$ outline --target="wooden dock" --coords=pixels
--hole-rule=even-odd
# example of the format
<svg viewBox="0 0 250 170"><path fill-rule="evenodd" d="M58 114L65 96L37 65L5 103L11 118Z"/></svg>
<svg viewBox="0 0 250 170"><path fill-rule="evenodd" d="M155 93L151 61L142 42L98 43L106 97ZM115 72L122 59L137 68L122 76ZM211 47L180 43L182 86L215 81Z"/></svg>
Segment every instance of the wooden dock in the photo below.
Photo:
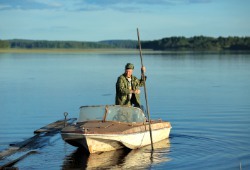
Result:
<svg viewBox="0 0 250 170"><path fill-rule="evenodd" d="M40 141L44 142L44 138L46 141L46 137L49 141L49 138L60 132L62 128L63 128L67 125L73 124L76 120L76 118L68 118L70 119L60 120L49 124L34 131L34 133L35 135L23 141L17 143L11 144L10 143L10 147L0 152L0 160L2 160L11 155L19 151L24 151L22 150L28 151L27 153L22 156L3 165L0 165L0 170L7 169L10 167L12 167L15 163L36 152L37 151L33 150L44 146L44 144L39 142Z"/></svg>

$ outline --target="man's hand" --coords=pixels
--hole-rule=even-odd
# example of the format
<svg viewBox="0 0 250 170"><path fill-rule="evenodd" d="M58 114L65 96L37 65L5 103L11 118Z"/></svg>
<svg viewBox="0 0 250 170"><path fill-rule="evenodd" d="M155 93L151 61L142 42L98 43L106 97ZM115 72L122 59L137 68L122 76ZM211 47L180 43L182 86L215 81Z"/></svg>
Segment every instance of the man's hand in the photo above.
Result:
<svg viewBox="0 0 250 170"><path fill-rule="evenodd" d="M144 74L146 71L146 67L144 65L142 68L141 66L141 70Z"/></svg>
<svg viewBox="0 0 250 170"><path fill-rule="evenodd" d="M140 90L138 89L136 90L131 90L130 93L139 94L140 94Z"/></svg>
<svg viewBox="0 0 250 170"><path fill-rule="evenodd" d="M133 92L136 94L140 94L140 90L138 89Z"/></svg>

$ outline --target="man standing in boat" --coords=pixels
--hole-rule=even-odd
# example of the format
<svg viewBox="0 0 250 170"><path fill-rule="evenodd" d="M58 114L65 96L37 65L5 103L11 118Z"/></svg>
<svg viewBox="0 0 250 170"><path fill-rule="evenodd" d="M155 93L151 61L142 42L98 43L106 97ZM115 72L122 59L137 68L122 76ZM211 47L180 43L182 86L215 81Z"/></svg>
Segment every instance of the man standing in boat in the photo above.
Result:
<svg viewBox="0 0 250 170"><path fill-rule="evenodd" d="M132 75L134 69L134 65L130 63L127 63L125 67L125 73L118 77L116 84L116 95L115 104L118 105L129 105L140 108L140 86L141 88L144 84L143 78L139 79ZM143 72L145 72L145 67L142 67Z"/></svg>

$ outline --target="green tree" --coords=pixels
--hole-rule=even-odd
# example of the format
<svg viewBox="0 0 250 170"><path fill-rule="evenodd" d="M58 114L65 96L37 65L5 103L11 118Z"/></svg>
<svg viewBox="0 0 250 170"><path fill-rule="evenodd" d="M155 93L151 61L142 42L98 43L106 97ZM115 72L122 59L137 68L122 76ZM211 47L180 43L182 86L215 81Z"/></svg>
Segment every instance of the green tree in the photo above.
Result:
<svg viewBox="0 0 250 170"><path fill-rule="evenodd" d="M9 42L4 40L0 40L0 48L9 48L10 46Z"/></svg>

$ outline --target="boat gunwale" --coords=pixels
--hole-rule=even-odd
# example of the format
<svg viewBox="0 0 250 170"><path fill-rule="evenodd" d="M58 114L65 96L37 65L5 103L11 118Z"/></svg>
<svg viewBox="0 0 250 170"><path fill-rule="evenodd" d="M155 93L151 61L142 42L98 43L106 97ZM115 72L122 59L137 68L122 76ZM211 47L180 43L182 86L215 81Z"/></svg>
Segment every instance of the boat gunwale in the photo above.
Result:
<svg viewBox="0 0 250 170"><path fill-rule="evenodd" d="M107 133L83 133L79 131L66 131L68 132L63 131L61 132L62 136L64 134L73 134L77 136L102 136L102 138L104 134L106 137L109 136L123 136L134 135L136 133L136 134L140 134L149 133L148 129L147 131L133 132L135 133L109 133L111 134ZM171 127L166 127L155 129L153 130L156 131L167 129L171 129L173 127L169 126Z"/></svg>
<svg viewBox="0 0 250 170"><path fill-rule="evenodd" d="M113 121L107 120L109 121L97 120L87 120L89 121L76 122L76 125L80 125L81 126L85 124L86 123L109 123L109 122L111 123L120 124L132 126L138 126L145 125L149 125L149 121L147 120L143 122L127 122L115 121L111 120ZM165 121L160 119L154 119L156 120L152 120L151 119L150 124L159 123L167 122L170 123L169 121Z"/></svg>
<svg viewBox="0 0 250 170"><path fill-rule="evenodd" d="M104 123L105 126L100 125L99 127L98 124L92 124L92 122L85 122L82 124L79 124L73 127L77 129L73 130L68 130L66 131L62 130L62 133L72 132L73 133L91 134L112 134L110 133L117 134L129 134L141 132L145 132L149 130L149 124L145 124L139 123L133 125L130 123L126 123L124 122L120 123L111 121L109 122L104 122L105 124ZM159 122L154 122L152 125L153 130L163 129L165 128L169 128L171 129L172 127L170 122L163 122L157 121ZM109 129L108 131L109 132L105 133L105 129ZM91 123L89 124L84 124L85 123ZM109 128L111 127L111 131Z"/></svg>

